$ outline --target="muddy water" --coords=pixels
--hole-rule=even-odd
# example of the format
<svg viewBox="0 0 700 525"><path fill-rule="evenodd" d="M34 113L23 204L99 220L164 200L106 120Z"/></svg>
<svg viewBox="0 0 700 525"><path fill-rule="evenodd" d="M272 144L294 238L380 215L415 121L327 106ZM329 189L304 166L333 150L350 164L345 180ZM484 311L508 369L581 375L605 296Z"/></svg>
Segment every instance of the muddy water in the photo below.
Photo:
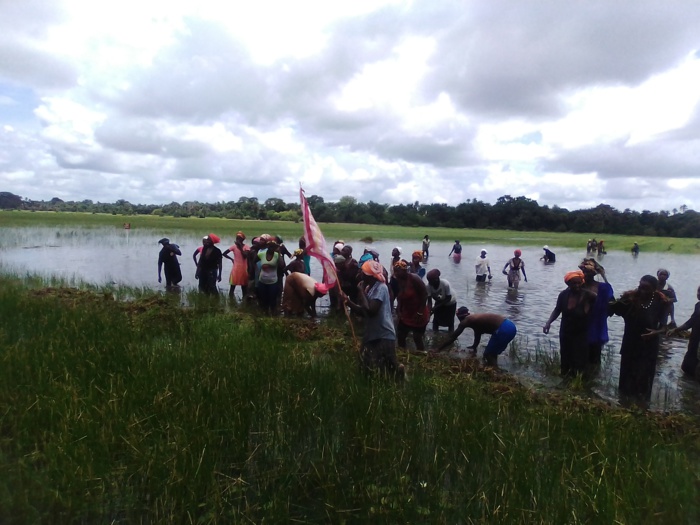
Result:
<svg viewBox="0 0 700 525"><path fill-rule="evenodd" d="M505 352L499 359L500 367L510 371L526 383L556 388L561 382L556 364L552 365L551 358L558 353L558 319L548 336L542 333L542 327L554 306L558 292L564 288L563 275L575 268L585 254L585 249L578 250L550 247L557 255L557 263L545 265L539 260L544 251L533 247L522 248L528 282L522 282L517 292L508 289L506 279L501 271L515 247L491 245L464 245L461 261L447 257L453 243L432 242L426 269L439 268L443 277L449 281L458 299L458 305L466 305L474 312L498 312L510 318L518 326L517 351ZM180 245L183 255L180 259L183 275L182 294L196 287L192 255L202 240L188 232L108 229L100 228L0 228L0 265L5 271L26 272L60 276L64 279L101 285L110 283L158 289L165 289L157 280L158 239L165 235ZM695 292L700 282L700 260L695 256L660 253L641 253L636 259L627 251L610 246L607 254L598 257L617 296L637 286L640 277L645 274L655 275L659 267L667 268L671 274L670 281L679 296L674 311L678 325L690 318L696 300ZM679 368L688 343L684 339L668 338L663 341L651 405L655 410L678 410L700 413L700 383L684 378ZM611 341L604 351L602 368L591 384L591 393L613 402L618 402L616 386L619 368L619 350L624 324L619 317L609 319ZM421 247L419 238L414 244L403 241L376 241L370 246L380 253L383 262L388 262L393 246L402 246L404 258L410 258L410 252ZM476 283L474 275L474 264L482 248L487 249L494 279L486 283ZM469 358L464 350L472 341L472 331L465 331L449 355L455 358ZM232 264L225 259L221 292L228 291L227 276ZM429 346L444 337L444 331L436 335L428 330ZM320 266L312 260L312 275L320 280ZM319 300L319 312L327 311L327 297ZM355 255L360 255L365 244L354 242ZM220 248L225 249L233 239L223 238Z"/></svg>

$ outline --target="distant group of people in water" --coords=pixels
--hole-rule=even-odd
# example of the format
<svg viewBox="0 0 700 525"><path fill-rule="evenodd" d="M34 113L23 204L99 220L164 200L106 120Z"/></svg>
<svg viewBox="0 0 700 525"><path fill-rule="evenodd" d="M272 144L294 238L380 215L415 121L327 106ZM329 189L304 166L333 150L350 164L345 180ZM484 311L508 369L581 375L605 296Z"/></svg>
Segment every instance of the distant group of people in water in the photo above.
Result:
<svg viewBox="0 0 700 525"><path fill-rule="evenodd" d="M472 313L465 305L457 309L457 300L450 284L436 267L427 272L423 265L430 255L430 239L427 234L422 240L420 250L413 251L409 259L403 258L401 247L393 247L387 270L380 262L380 254L368 247L357 260L351 246L340 239L333 243L331 255L339 283L331 287L310 277L310 257L303 237L299 239L298 248L290 253L281 237L265 234L254 237L248 246L244 232L238 231L232 245L222 252L217 246L222 240L213 233L207 234L192 255L199 291L218 296L225 258L233 262L229 277L229 295L232 299L236 288L240 286L244 302L256 301L263 312L274 313L280 310L289 315L316 315L315 300L329 294L331 314L352 312L365 319L361 355L362 368L401 378L406 369L397 362L396 347L406 349L409 334L417 351L425 352L425 332L432 318L432 331L447 328L448 337L429 353L434 354L448 348L468 327L474 331L474 338L469 350L475 354L484 334L491 335L483 354L487 364L493 364L518 333L515 324L500 313ZM691 329L692 333L682 368L684 372L699 379L698 348L700 344L700 287L697 292L698 302L690 319L676 328L673 304L678 300L666 269L659 269L656 276L644 275L637 288L626 292L616 299L603 267L594 257L585 257L577 268L564 275L565 289L559 293L553 310L542 329L547 335L553 323L561 316L559 332L561 373L563 377L590 376L600 364L603 346L609 341L607 319L614 314L622 317L626 323L622 340L619 389L622 394L649 399L655 373L661 335ZM176 287L183 280L178 258L182 253L178 245L162 237L158 263L158 281L162 282L163 269L167 287ZM521 277L528 282L521 250L517 248L502 268L510 289L518 290ZM482 249L475 262L476 282L489 283L493 278L487 249ZM603 241L590 239L587 253L605 253ZM556 254L546 244L541 259L545 264L556 263ZM457 239L448 256L461 257L463 247Z"/></svg>

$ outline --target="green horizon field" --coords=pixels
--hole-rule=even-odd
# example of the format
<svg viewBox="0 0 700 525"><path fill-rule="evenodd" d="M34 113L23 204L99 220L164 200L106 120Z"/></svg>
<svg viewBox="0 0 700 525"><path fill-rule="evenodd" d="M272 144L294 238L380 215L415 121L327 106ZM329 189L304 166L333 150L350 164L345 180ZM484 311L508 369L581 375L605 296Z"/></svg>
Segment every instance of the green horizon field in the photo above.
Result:
<svg viewBox="0 0 700 525"><path fill-rule="evenodd" d="M700 254L700 239L688 238L609 235L604 232L574 233L478 229L429 228L363 224L319 223L328 243L338 238L352 243L369 239L376 241L385 239L412 240L419 244L424 235L428 234L433 241L453 241L458 238L464 244L484 242L506 245L512 244L532 246L546 244L572 248L584 248L589 238L604 239L608 250L629 251L634 242L638 242L641 252L667 252L679 254ZM130 223L132 229L146 228L165 232L178 231L195 232L202 235L211 232L232 237L239 230L260 233L266 232L279 235L286 239L295 239L303 234L302 224L284 221L240 220L217 218L180 218L145 215L121 215L63 212L0 211L0 227L63 226L108 227L122 228L124 223Z"/></svg>

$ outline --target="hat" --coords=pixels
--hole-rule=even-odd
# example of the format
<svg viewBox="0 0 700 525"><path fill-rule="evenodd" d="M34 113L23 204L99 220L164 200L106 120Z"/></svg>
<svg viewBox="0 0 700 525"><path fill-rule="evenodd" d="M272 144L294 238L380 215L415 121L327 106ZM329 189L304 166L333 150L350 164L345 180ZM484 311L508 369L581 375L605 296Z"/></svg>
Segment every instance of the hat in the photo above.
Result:
<svg viewBox="0 0 700 525"><path fill-rule="evenodd" d="M544 245L543 248L545 250L549 250L549 246L548 245Z"/></svg>
<svg viewBox="0 0 700 525"><path fill-rule="evenodd" d="M486 254L488 254L487 250L483 249L482 248L481 253Z"/></svg>
<svg viewBox="0 0 700 525"><path fill-rule="evenodd" d="M167 238L163 238L159 240L158 243L161 244L165 245L170 243L170 240Z"/></svg>
<svg viewBox="0 0 700 525"><path fill-rule="evenodd" d="M211 233L208 236L214 244L221 242L221 240L219 236L215 234Z"/></svg>
<svg viewBox="0 0 700 525"><path fill-rule="evenodd" d="M519 257L523 254L522 253L520 249L516 249L515 251L514 249L514 255L515 257Z"/></svg>

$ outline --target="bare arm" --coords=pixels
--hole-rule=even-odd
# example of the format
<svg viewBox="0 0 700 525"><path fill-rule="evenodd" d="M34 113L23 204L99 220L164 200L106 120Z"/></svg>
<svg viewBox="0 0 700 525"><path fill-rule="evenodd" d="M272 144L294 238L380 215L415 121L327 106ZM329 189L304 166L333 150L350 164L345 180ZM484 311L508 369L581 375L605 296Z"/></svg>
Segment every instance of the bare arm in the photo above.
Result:
<svg viewBox="0 0 700 525"><path fill-rule="evenodd" d="M456 341L458 337L462 334L466 327L466 324L460 323L454 331L449 336L447 340L443 343L434 351L435 353L439 352L443 350Z"/></svg>

